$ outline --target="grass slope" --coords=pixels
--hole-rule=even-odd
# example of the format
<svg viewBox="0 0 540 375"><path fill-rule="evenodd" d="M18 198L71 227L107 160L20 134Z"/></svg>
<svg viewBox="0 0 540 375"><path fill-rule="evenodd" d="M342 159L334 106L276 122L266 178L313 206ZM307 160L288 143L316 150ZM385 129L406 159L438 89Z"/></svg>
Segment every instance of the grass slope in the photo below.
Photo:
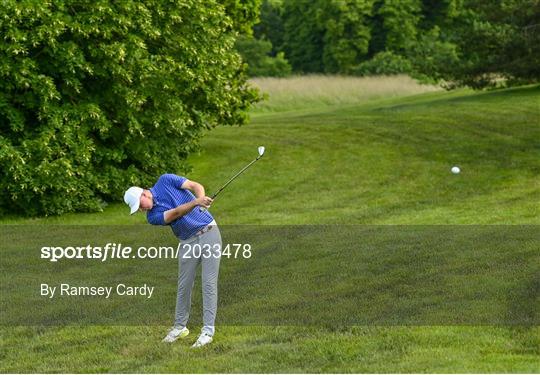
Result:
<svg viewBox="0 0 540 375"><path fill-rule="evenodd" d="M211 192L255 155L258 144L264 144L268 150L265 158L216 201L212 211L222 224L396 224L539 224L538 205L540 197L540 86L479 93L466 91L429 93L390 99L375 98L357 103L322 105L315 100L296 112L280 106L255 112L251 125L241 128L219 128L208 134L203 143L204 152L192 159L195 171L189 176L204 183ZM397 372L539 372L539 327L451 326L396 327L294 327L223 326L227 322L219 322L215 343L203 351L191 351L188 346L194 338L169 346L158 344L167 327L3 327L0 332L0 372ZM60 218L33 219L3 218L2 223L126 224L144 222L143 216L125 217L126 207L114 203L104 213L67 215ZM457 164L464 170L459 176L451 175L449 168ZM196 300L192 314L200 314L200 302Z"/></svg>

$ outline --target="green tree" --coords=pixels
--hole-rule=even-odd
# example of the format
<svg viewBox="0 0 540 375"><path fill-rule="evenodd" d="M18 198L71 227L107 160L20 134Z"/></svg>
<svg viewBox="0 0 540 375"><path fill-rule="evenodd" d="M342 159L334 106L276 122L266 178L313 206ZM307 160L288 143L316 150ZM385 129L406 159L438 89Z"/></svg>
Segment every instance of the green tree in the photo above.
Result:
<svg viewBox="0 0 540 375"><path fill-rule="evenodd" d="M272 45L270 41L260 40L250 37L242 36L237 39L236 47L243 59L247 64L247 71L249 76L254 77L260 76L269 77L284 77L291 74L291 67L287 60L284 58L284 54L280 52L275 56L271 56Z"/></svg>
<svg viewBox="0 0 540 375"><path fill-rule="evenodd" d="M253 25L256 24L259 19L261 0L221 0L220 2L225 7L225 11L232 22L231 26L231 30L246 35L252 35L253 31Z"/></svg>
<svg viewBox="0 0 540 375"><path fill-rule="evenodd" d="M320 29L324 30L324 42L323 55L324 71L328 73L350 73L361 61L365 60L368 51L369 43L371 36L369 24L369 17L371 13L373 5L372 1L366 0L319 0L317 10L317 19Z"/></svg>
<svg viewBox="0 0 540 375"><path fill-rule="evenodd" d="M422 0L421 11L422 16L420 22L419 28L422 30L430 30L436 26L445 29L450 25L463 9L463 0Z"/></svg>
<svg viewBox="0 0 540 375"><path fill-rule="evenodd" d="M261 40L268 40L272 45L271 55L276 56L282 50L284 34L283 13L283 5L281 1L272 0L264 0L262 3L260 13L260 22L253 27L255 38Z"/></svg>
<svg viewBox="0 0 540 375"><path fill-rule="evenodd" d="M449 28L447 39L455 45L460 58L459 64L454 65L446 74L446 78L458 85L467 85L478 88L495 85L502 82L506 84L537 82L540 78L540 0L503 0L488 3L476 0L464 0L464 5Z"/></svg>
<svg viewBox="0 0 540 375"><path fill-rule="evenodd" d="M324 40L324 31L317 22L317 2L309 0L285 0L283 4L283 22L284 26L283 49L288 60L291 64L295 72L305 73L324 72L323 58Z"/></svg>
<svg viewBox="0 0 540 375"><path fill-rule="evenodd" d="M369 18L374 0L318 0L314 1L302 0L285 0L283 4L284 30L284 43L283 48L287 57L295 71L308 73L315 72L340 73L348 73L357 65L364 60L368 50L370 35Z"/></svg>
<svg viewBox="0 0 540 375"><path fill-rule="evenodd" d="M385 41L384 45L386 50L398 52L406 50L417 37L418 30L418 26L420 19L421 4L420 0L383 0L378 12L383 20L383 27L385 31Z"/></svg>
<svg viewBox="0 0 540 375"><path fill-rule="evenodd" d="M100 0L89 2L54 0L46 2L5 0L0 11L0 185L3 192L0 209L34 214L57 214L73 211L100 210L104 201L121 199L123 190L132 183L147 186L160 174L167 171L187 170L186 157L195 149L203 132L217 125L245 124L248 106L258 98L257 93L246 88L246 80L240 57L234 50L234 25L239 21L227 16L223 6L213 1L201 3L194 0L170 1L124 1Z"/></svg>

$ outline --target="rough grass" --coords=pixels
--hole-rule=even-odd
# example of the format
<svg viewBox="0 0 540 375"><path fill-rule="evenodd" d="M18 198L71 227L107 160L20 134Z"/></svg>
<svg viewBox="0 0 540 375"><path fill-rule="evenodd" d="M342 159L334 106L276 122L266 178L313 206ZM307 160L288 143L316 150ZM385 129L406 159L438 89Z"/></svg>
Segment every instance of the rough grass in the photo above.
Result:
<svg viewBox="0 0 540 375"><path fill-rule="evenodd" d="M3 373L30 372L38 373L61 372L89 373L102 372L125 373L307 373L401 373L405 372L420 373L536 373L540 370L538 364L539 328L514 329L499 327L353 327L340 330L330 330L314 327L233 327L221 326L215 342L203 350L194 351L189 346L196 336L191 333L187 340L164 346L160 342L166 327L78 327L50 328L28 327L10 328L1 337L1 362L0 369Z"/></svg>
<svg viewBox="0 0 540 375"><path fill-rule="evenodd" d="M251 84L260 89L267 99L258 104L255 108L255 112L269 112L302 109L312 107L324 107L343 104L357 104L376 99L397 97L442 90L436 86L419 84L408 76L366 77L352 77L325 75L311 75L283 78L255 78L251 80Z"/></svg>
<svg viewBox="0 0 540 375"><path fill-rule="evenodd" d="M204 139L202 153L192 158L194 170L189 176L204 183L211 192L256 154L256 145L265 144L268 154L216 201L212 211L220 223L235 224L257 223L262 224L540 224L538 203L540 199L540 86L475 93L469 91L417 93L411 96L388 98L392 93L424 89L405 86L372 96L369 89L353 99L346 94L332 103L329 83L317 88L320 94L309 97L313 91L311 78L307 78L301 93L270 96L269 102L261 105L249 126L238 128L217 128ZM227 322L219 321L215 342L205 350L193 351L188 348L195 336L171 346L159 344L168 327L3 327L0 332L0 372L381 372L528 372L539 373L539 327L481 326L368 327L274 327L226 326ZM103 213L66 215L60 218L35 219L3 218L2 223L128 224L145 222L141 214L129 217L123 204L112 204ZM452 176L449 168L458 164L464 172ZM196 305L192 314L200 314L200 305ZM333 90L344 92L337 83Z"/></svg>

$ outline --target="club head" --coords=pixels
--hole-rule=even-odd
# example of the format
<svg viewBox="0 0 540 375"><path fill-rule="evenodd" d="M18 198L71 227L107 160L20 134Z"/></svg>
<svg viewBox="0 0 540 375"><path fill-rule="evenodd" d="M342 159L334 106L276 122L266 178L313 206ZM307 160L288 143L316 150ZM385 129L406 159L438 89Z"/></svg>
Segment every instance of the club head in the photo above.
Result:
<svg viewBox="0 0 540 375"><path fill-rule="evenodd" d="M265 147L263 146L259 146L258 149L259 157L263 156L263 155L265 151Z"/></svg>

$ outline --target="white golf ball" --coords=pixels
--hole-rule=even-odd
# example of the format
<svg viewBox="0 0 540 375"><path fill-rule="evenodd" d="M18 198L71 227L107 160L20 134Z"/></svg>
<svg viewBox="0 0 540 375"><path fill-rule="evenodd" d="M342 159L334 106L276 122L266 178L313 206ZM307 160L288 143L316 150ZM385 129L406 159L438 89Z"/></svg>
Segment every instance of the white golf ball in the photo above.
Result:
<svg viewBox="0 0 540 375"><path fill-rule="evenodd" d="M455 166L451 168L451 172L454 174L459 174L460 172L460 168L456 166Z"/></svg>

